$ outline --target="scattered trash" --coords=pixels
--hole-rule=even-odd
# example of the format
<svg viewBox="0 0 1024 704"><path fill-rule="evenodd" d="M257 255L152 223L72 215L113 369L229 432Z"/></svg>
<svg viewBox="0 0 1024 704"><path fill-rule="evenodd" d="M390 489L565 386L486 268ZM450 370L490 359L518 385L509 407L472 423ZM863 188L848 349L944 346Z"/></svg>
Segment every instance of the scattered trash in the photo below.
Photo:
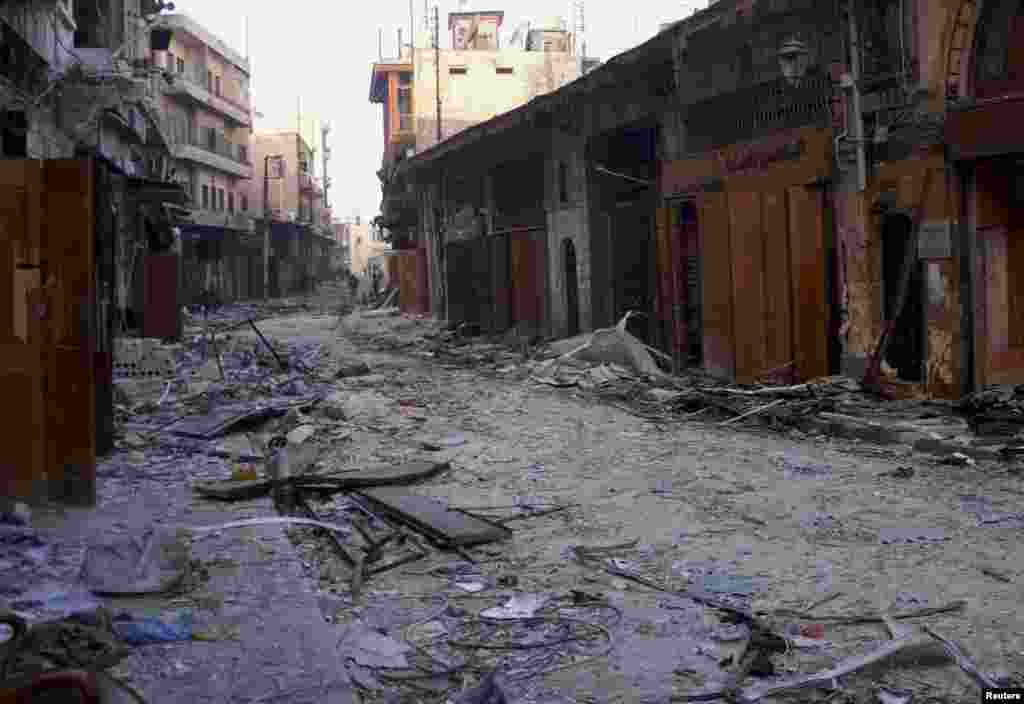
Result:
<svg viewBox="0 0 1024 704"><path fill-rule="evenodd" d="M20 526L24 526L28 525L31 519L31 511L27 505L23 503L17 502L9 509L0 509L0 524Z"/></svg>
<svg viewBox="0 0 1024 704"><path fill-rule="evenodd" d="M943 542L949 540L942 528L933 528L891 527L880 530L880 542L887 545L896 544L919 544Z"/></svg>
<svg viewBox="0 0 1024 704"><path fill-rule="evenodd" d="M978 568L980 572L992 578L1004 583L1012 583L1013 581L1011 577L1007 573L988 566L982 566Z"/></svg>
<svg viewBox="0 0 1024 704"><path fill-rule="evenodd" d="M781 458L781 462L786 478L795 479L817 479L830 477L832 473L832 469L827 465L819 463L794 455L786 454Z"/></svg>
<svg viewBox="0 0 1024 704"><path fill-rule="evenodd" d="M495 619L520 619L532 617L551 599L545 595L539 594L517 594L507 601L504 605L487 609L481 612L481 617Z"/></svg>
<svg viewBox="0 0 1024 704"><path fill-rule="evenodd" d="M491 672L483 678L477 687L467 690L454 700L450 704L507 704L507 697L497 681L496 672Z"/></svg>
<svg viewBox="0 0 1024 704"><path fill-rule="evenodd" d="M76 614L93 612L102 605L91 592L82 590L69 591L45 589L36 589L22 594L14 601L9 604L11 609L20 612L37 612L45 617L41 620L62 619Z"/></svg>
<svg viewBox="0 0 1024 704"><path fill-rule="evenodd" d="M287 434L287 439L290 445L300 445L316 433L316 427L307 424L297 427Z"/></svg>
<svg viewBox="0 0 1024 704"><path fill-rule="evenodd" d="M486 584L479 581L455 581L453 585L467 592L474 593L480 592L486 589Z"/></svg>
<svg viewBox="0 0 1024 704"><path fill-rule="evenodd" d="M735 575L708 574L703 577L703 587L705 591L712 593L747 595L751 595L760 590L760 586L754 577Z"/></svg>
<svg viewBox="0 0 1024 704"><path fill-rule="evenodd" d="M804 624L800 626L800 635L805 636L803 637L819 640L825 638L825 628L823 623L814 623L812 624Z"/></svg>
<svg viewBox="0 0 1024 704"><path fill-rule="evenodd" d="M180 585L190 573L190 549L187 533L151 526L138 538L125 538L105 544L91 546L87 549L81 572L83 583L93 592L98 594L129 595L166 592Z"/></svg>
<svg viewBox="0 0 1024 704"><path fill-rule="evenodd" d="M125 621L115 620L112 625L115 633L124 641L132 645L143 645L157 643L165 643L191 640L193 635L192 614L186 611L179 614L175 622L169 622L156 618L149 618Z"/></svg>
<svg viewBox="0 0 1024 704"><path fill-rule="evenodd" d="M914 468L907 466L902 466L895 469L879 473L879 477L886 477L900 479L907 479L912 478L915 474Z"/></svg>
<svg viewBox="0 0 1024 704"><path fill-rule="evenodd" d="M437 440L423 441L422 444L425 450L437 451L445 449L451 449L465 445L468 441L465 435L459 433L445 436Z"/></svg>
<svg viewBox="0 0 1024 704"><path fill-rule="evenodd" d="M341 379L368 375L372 372L369 367L365 362L360 361L358 362L353 362L341 365L335 374L335 378Z"/></svg>
<svg viewBox="0 0 1024 704"><path fill-rule="evenodd" d="M879 687L876 693L878 698L879 704L910 704L914 694L912 690L883 687Z"/></svg>
<svg viewBox="0 0 1024 704"><path fill-rule="evenodd" d="M240 465L235 467L232 472L231 481L237 482L254 481L259 480L259 475L255 468L250 465Z"/></svg>
<svg viewBox="0 0 1024 704"><path fill-rule="evenodd" d="M347 638L343 642L351 645L354 651L352 656L356 663L362 666L370 668L409 668L409 662L406 655L414 650L410 645L368 629L357 623L355 627L358 631L351 641Z"/></svg>
<svg viewBox="0 0 1024 704"><path fill-rule="evenodd" d="M972 466L976 465L976 461L967 455L959 452L956 452L944 458L939 462L944 465L961 466Z"/></svg>

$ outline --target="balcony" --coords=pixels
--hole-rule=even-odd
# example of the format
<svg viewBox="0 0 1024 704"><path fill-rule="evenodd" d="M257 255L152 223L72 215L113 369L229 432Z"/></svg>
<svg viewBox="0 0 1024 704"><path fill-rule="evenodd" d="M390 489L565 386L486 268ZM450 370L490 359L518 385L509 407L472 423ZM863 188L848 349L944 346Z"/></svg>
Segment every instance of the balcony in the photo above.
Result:
<svg viewBox="0 0 1024 704"><path fill-rule="evenodd" d="M223 133L208 129L198 130L178 121L168 119L168 136L172 145L172 153L175 158L196 162L208 167L243 178L253 178L253 168L248 156L248 145L240 145L229 142Z"/></svg>
<svg viewBox="0 0 1024 704"><path fill-rule="evenodd" d="M217 211L195 209L191 211L191 219L193 223L200 225L223 227L246 232L255 232L255 221L252 215L245 213L229 213L225 211Z"/></svg>
<svg viewBox="0 0 1024 704"><path fill-rule="evenodd" d="M253 126L250 106L241 103L223 95L216 95L208 81L207 68L203 65L189 65L183 73L173 73L173 80L167 89L169 94L190 99L229 120L237 126L248 127Z"/></svg>

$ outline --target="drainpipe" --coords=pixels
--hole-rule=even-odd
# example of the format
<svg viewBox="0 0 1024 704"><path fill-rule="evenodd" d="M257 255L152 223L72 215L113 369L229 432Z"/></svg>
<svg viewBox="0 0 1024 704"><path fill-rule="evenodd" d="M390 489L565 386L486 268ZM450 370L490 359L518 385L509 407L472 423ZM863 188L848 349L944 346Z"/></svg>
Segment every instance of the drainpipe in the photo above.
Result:
<svg viewBox="0 0 1024 704"><path fill-rule="evenodd" d="M855 11L851 3L848 19L849 23L852 91L853 132L856 148L858 192L863 193L866 188L866 162L864 142L863 116L861 107L860 80L860 52Z"/></svg>

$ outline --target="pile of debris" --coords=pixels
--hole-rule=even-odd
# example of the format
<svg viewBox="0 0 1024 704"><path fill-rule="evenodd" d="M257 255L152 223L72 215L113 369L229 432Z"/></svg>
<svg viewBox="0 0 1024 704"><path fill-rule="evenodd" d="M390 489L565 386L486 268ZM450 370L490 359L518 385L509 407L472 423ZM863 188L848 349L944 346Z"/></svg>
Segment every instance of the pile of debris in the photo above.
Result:
<svg viewBox="0 0 1024 704"><path fill-rule="evenodd" d="M991 387L965 397L957 406L958 410L966 419L973 432L979 435L1007 437L1020 435L1024 429L1024 385Z"/></svg>

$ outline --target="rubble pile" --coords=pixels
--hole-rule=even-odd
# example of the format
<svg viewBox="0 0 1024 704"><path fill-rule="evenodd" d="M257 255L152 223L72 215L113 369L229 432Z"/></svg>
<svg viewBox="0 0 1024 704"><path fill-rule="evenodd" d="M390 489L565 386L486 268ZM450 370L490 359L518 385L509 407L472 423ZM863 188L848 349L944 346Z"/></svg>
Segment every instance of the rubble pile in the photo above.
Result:
<svg viewBox="0 0 1024 704"><path fill-rule="evenodd" d="M957 406L958 410L967 420L974 433L985 436L1018 436L1024 431L1024 385L991 387L967 396Z"/></svg>

